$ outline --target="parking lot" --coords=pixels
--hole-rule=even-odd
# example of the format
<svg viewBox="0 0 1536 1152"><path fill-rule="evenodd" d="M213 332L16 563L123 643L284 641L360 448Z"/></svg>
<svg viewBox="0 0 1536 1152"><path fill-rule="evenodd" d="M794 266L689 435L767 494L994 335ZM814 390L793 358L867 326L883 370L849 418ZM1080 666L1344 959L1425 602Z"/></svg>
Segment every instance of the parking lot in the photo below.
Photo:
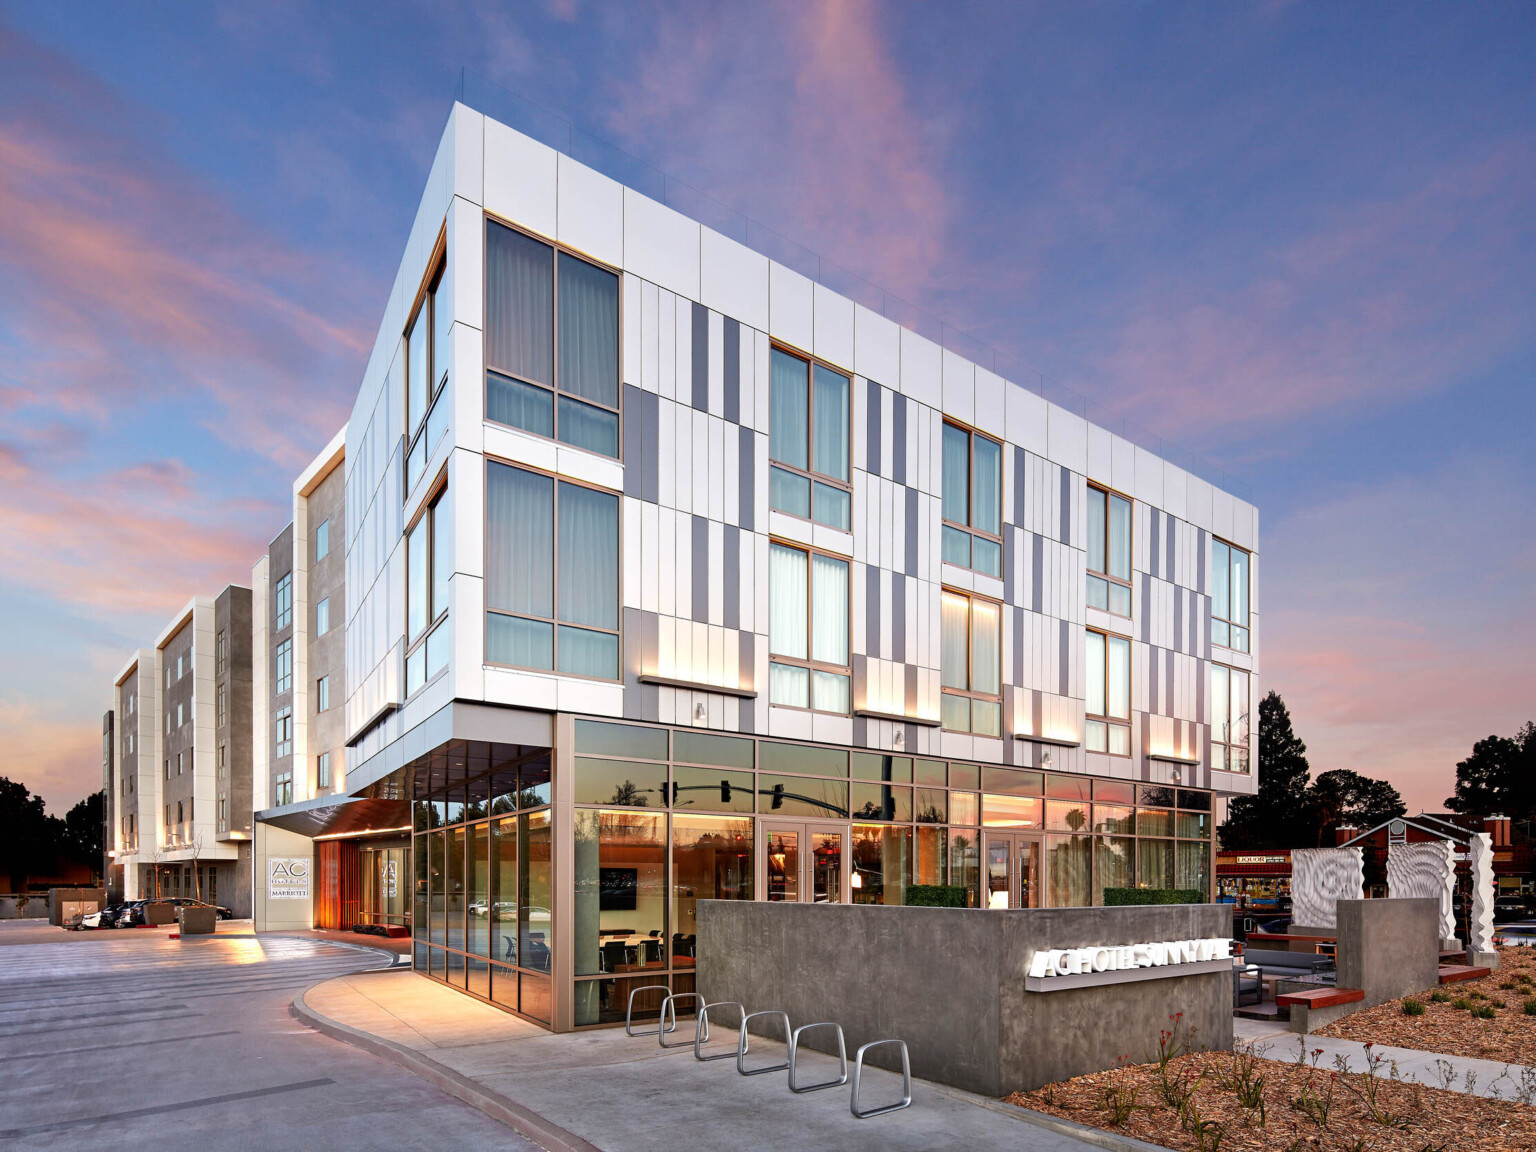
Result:
<svg viewBox="0 0 1536 1152"><path fill-rule="evenodd" d="M511 1131L405 1071L299 1025L287 1011L296 992L331 977L387 966L395 957L375 950L297 935L254 935L242 921L221 923L216 936L175 941L167 929L70 933L33 922L0 922L0 1146L32 1148L286 1148L412 1149L416 1148L533 1149Z"/></svg>

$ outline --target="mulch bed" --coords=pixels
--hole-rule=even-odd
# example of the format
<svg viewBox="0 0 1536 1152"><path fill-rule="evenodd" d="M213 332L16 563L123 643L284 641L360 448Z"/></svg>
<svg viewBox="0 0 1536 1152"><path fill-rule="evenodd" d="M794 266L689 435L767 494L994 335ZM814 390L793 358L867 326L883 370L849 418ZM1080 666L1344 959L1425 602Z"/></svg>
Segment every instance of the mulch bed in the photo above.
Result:
<svg viewBox="0 0 1536 1152"><path fill-rule="evenodd" d="M1536 1015L1527 1015L1523 1007L1529 999L1536 1007L1536 947L1499 947L1500 968L1484 979L1440 986L1410 997L1424 1006L1423 1015L1406 1015L1402 998L1354 1013L1316 1031L1319 1035L1532 1066L1536 1066ZM1473 1008L1493 1007L1494 1017L1486 1019L1472 1016ZM1471 1007L1452 1007L1460 999Z"/></svg>
<svg viewBox="0 0 1536 1152"><path fill-rule="evenodd" d="M1009 1103L1174 1149L1202 1152L1529 1152L1536 1147L1536 1108L1512 1098L1532 1099L1536 1086L1511 1082L1502 1100L1484 1098L1308 1063L1267 1059L1253 1053L1196 1053L1175 1056L1163 1064L1128 1065L1006 1097Z"/></svg>

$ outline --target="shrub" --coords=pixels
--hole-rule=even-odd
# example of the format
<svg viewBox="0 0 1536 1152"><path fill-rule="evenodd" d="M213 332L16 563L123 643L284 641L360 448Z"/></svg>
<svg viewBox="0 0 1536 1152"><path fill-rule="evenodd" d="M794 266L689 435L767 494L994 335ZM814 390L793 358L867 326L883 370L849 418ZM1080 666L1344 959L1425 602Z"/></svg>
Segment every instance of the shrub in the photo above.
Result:
<svg viewBox="0 0 1536 1152"><path fill-rule="evenodd" d="M937 885L911 885L906 888L905 905L912 906L955 907L962 908L967 907L967 889L963 886Z"/></svg>
<svg viewBox="0 0 1536 1152"><path fill-rule="evenodd" d="M1409 1016L1419 1016L1424 1014L1425 1010L1424 1004L1419 1000L1412 998L1403 999L1402 1006L1402 1013Z"/></svg>
<svg viewBox="0 0 1536 1152"><path fill-rule="evenodd" d="M1197 889L1105 888L1103 902L1105 906L1187 904L1202 904L1208 902L1205 891Z"/></svg>
<svg viewBox="0 0 1536 1152"><path fill-rule="evenodd" d="M1448 1003L1451 999L1449 994L1441 990L1435 990L1430 995L1430 1001L1437 1003Z"/></svg>
<svg viewBox="0 0 1536 1152"><path fill-rule="evenodd" d="M1493 1019L1496 1015L1496 1009L1491 1005L1483 1005L1472 1009L1471 1014L1474 1018L1485 1019Z"/></svg>
<svg viewBox="0 0 1536 1152"><path fill-rule="evenodd" d="M1514 976L1514 982L1523 985L1530 985L1532 982L1532 977L1525 973L1519 973Z"/></svg>
<svg viewBox="0 0 1536 1152"><path fill-rule="evenodd" d="M1457 998L1451 1002L1451 1007L1459 1010L1470 1011L1473 1007L1472 1002L1465 998Z"/></svg>
<svg viewBox="0 0 1536 1152"><path fill-rule="evenodd" d="M1524 1014L1531 1016L1536 1016L1536 998L1529 998L1524 1001L1523 1006Z"/></svg>

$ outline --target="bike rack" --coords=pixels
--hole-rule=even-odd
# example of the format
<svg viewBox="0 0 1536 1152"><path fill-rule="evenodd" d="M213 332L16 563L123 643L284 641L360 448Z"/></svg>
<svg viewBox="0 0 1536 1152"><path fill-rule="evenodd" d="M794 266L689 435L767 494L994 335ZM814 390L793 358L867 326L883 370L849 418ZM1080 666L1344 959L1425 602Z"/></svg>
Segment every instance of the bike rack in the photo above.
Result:
<svg viewBox="0 0 1536 1152"><path fill-rule="evenodd" d="M787 1069L789 1065L788 1057L784 1062L750 1070L746 1068L745 1061L749 1044L747 1027L750 1020L758 1017L769 1016L778 1018L783 1022L786 1044L789 1043L792 1031L787 1013L775 1010L767 1010L744 1015L740 1026L736 1065L738 1072L745 1076L757 1075Z"/></svg>
<svg viewBox="0 0 1536 1152"><path fill-rule="evenodd" d="M672 1024L670 1028L663 1027L658 1033L658 1043L662 1049L672 1049L684 1047L689 1043L686 1039L677 1043L668 1043L665 1038L665 1033L677 1030L677 1019L675 1002L684 999L690 999L696 1002L696 1011L701 1007L708 1007L698 992L671 993L663 1000L659 1024L664 1026L670 1009L672 1016ZM696 1049L699 1041L697 1031L702 1029L702 1039L707 1041L709 1036L708 1022L701 1014L694 1042Z"/></svg>
<svg viewBox="0 0 1536 1152"><path fill-rule="evenodd" d="M670 988L666 985L654 985L633 989L630 993L627 1006L625 1026L627 1035L632 1037L639 1036L662 1035L664 1023L664 1011L656 1030L646 1029L639 1032L634 1031L632 1025L633 1003L635 996L643 992L658 990L668 993L667 999L670 999ZM675 1016L674 1012L674 1022L671 1031L676 1029ZM663 1000L663 1011L666 1006L666 1000Z"/></svg>
<svg viewBox="0 0 1536 1152"><path fill-rule="evenodd" d="M907 1047L904 1041L897 1039L885 1039L867 1043L858 1049L852 1077L852 1086L850 1100L850 1109L855 1118L864 1119L906 1108L912 1103L911 1078ZM902 1066L902 1097L900 1102L861 1111L859 1107L860 1080L866 1051L888 1043L900 1046Z"/></svg>
<svg viewBox="0 0 1536 1152"><path fill-rule="evenodd" d="M699 1008L694 1045L694 1054L697 1061L705 1062L735 1057L739 1052L729 1050L718 1054L707 1056L701 1054L702 1043L708 1039L708 1012L712 1009L722 1007L736 1007L742 1018L746 1016L744 1006L738 1002L719 1002L712 1004L703 1002Z"/></svg>
<svg viewBox="0 0 1536 1152"><path fill-rule="evenodd" d="M788 1048L788 1073L787 1080L790 1091L797 1094L810 1092L843 1085L848 1082L849 1076L843 1030L840 1025L834 1022L820 1022L804 1025L795 1029L790 1037ZM829 1028L835 1029L837 1038L840 1073L838 1078L815 1084L796 1086L796 1066L798 1045L802 1034L808 1029Z"/></svg>

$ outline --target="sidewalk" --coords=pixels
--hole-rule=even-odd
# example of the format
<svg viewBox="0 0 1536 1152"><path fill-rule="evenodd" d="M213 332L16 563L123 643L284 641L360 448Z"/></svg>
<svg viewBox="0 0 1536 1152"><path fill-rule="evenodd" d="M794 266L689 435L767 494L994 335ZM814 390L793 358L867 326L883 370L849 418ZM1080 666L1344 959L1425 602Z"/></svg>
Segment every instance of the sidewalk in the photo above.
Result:
<svg viewBox="0 0 1536 1152"><path fill-rule="evenodd" d="M1372 1047L1371 1056L1385 1059L1377 1074L1387 1077L1394 1062L1402 1080L1458 1092L1536 1104L1536 1069L1504 1062L1449 1055L1377 1044ZM1303 1038L1289 1031L1285 1023L1234 1019L1234 1043L1252 1045L1270 1059L1295 1062L1300 1045L1310 1063L1313 1050L1323 1050L1316 1062L1319 1068L1334 1070L1337 1056L1347 1058L1349 1071L1360 1073L1368 1071L1365 1043L1310 1034Z"/></svg>
<svg viewBox="0 0 1536 1152"><path fill-rule="evenodd" d="M297 997L293 1010L302 1022L415 1071L551 1150L669 1152L687 1146L716 1149L835 1148L852 1152L1008 1147L1051 1152L1082 1152L1086 1149L1149 1150L1155 1146L1056 1120L941 1085L913 1080L914 1103L907 1109L862 1121L850 1115L848 1086L798 1096L787 1091L784 1072L742 1078L731 1059L701 1064L690 1048L660 1050L655 1037L627 1037L622 1028L554 1035L407 970L387 970L332 979ZM900 1098L900 1076L866 1067L860 1102L868 1107ZM808 1052L799 1074L809 1083L836 1075L835 1058ZM718 1029L712 1050L734 1049L734 1029ZM676 1038L692 1037L694 1023L685 1017ZM761 1055L773 1060L776 1046L767 1045Z"/></svg>

